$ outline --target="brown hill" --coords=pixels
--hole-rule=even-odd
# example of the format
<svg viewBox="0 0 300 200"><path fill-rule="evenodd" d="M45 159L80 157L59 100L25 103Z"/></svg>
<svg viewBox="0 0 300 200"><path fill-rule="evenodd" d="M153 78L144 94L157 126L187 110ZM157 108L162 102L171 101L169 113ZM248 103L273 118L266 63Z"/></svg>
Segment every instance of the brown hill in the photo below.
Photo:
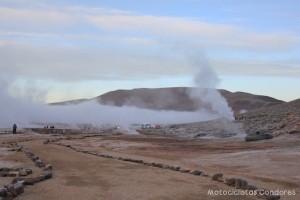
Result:
<svg viewBox="0 0 300 200"><path fill-rule="evenodd" d="M124 105L133 106L141 108L145 108L157 110L162 110L189 111L194 111L197 109L197 105L188 95L190 90L197 90L197 88L177 87L173 88L158 88L154 89L144 88L129 90L119 90L108 92L95 98L101 103L107 105L123 106ZM220 89L219 91L226 100L235 113L239 113L244 110L246 111L250 111L271 106L283 103L284 102L267 96L256 95L248 93L241 92L237 92L233 93L229 91Z"/></svg>
<svg viewBox="0 0 300 200"><path fill-rule="evenodd" d="M198 104L193 100L188 95L191 90L199 90L198 88L178 87L172 88L156 88L152 89L148 88L143 88L128 90L118 90L109 92L94 98L100 103L105 105L122 106L126 105L129 106L134 106L140 108L144 108L156 110L164 110L187 111L195 111ZM242 111L250 111L275 105L283 103L284 102L267 96L256 95L248 93L240 92L231 92L226 90L220 89L219 91L222 96L226 99L229 105L236 114L238 114ZM78 104L93 99L80 99L76 100L67 101L63 102L53 103L50 105L55 105Z"/></svg>

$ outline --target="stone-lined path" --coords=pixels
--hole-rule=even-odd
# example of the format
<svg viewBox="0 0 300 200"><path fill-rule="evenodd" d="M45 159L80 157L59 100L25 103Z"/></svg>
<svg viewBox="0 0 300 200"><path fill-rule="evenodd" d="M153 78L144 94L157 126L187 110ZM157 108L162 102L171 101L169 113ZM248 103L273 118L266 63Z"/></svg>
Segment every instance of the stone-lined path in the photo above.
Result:
<svg viewBox="0 0 300 200"><path fill-rule="evenodd" d="M51 163L54 170L53 178L45 182L40 183L31 187L27 187L25 193L16 198L20 200L42 200L58 199L63 200L67 199L78 200L86 199L84 200L107 199L111 200L118 199L198 199L225 199L224 196L208 196L207 194L209 189L216 190L224 189L229 191L231 188L221 183L213 181L210 178L191 175L174 171L151 167L144 165L118 160L102 158L101 157L77 152L68 148L52 144L45 145L42 140L34 141L24 142L25 146L30 149L42 158L45 163ZM257 199L257 197L243 196L243 199ZM241 196L230 196L229 199L241 199Z"/></svg>

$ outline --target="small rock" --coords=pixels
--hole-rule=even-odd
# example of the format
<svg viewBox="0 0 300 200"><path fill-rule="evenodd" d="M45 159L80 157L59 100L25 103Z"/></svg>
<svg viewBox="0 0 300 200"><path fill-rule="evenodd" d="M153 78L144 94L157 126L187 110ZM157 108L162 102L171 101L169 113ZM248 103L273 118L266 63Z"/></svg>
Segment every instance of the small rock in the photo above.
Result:
<svg viewBox="0 0 300 200"><path fill-rule="evenodd" d="M165 164L161 167L164 169L170 169L170 166Z"/></svg>
<svg viewBox="0 0 300 200"><path fill-rule="evenodd" d="M34 161L36 166L41 167L45 167L45 163L44 165L43 161L39 160L35 160L37 161Z"/></svg>
<svg viewBox="0 0 300 200"><path fill-rule="evenodd" d="M181 169L180 172L184 173L188 173L192 170L188 169Z"/></svg>
<svg viewBox="0 0 300 200"><path fill-rule="evenodd" d="M33 184L39 182L40 181L36 181L35 178L27 178L23 179L23 182L24 180L23 185L35 185Z"/></svg>
<svg viewBox="0 0 300 200"><path fill-rule="evenodd" d="M37 156L32 156L32 160L35 161L39 160L39 157Z"/></svg>
<svg viewBox="0 0 300 200"><path fill-rule="evenodd" d="M250 190L257 190L258 188L256 186L252 185L247 185L247 188L245 189Z"/></svg>
<svg viewBox="0 0 300 200"><path fill-rule="evenodd" d="M7 192L7 189L3 187L0 187L0 197L5 197Z"/></svg>
<svg viewBox="0 0 300 200"><path fill-rule="evenodd" d="M49 144L49 140L46 140L42 143L45 144Z"/></svg>
<svg viewBox="0 0 300 200"><path fill-rule="evenodd" d="M14 197L12 192L8 191L6 194L5 200L12 200L13 198Z"/></svg>
<svg viewBox="0 0 300 200"><path fill-rule="evenodd" d="M11 184L15 184L19 181L24 179L23 178L14 178L11 183Z"/></svg>
<svg viewBox="0 0 300 200"><path fill-rule="evenodd" d="M47 164L43 169L45 171L52 171L52 169L53 169L51 164Z"/></svg>
<svg viewBox="0 0 300 200"><path fill-rule="evenodd" d="M5 172L1 171L0 173L0 177L7 177L7 172Z"/></svg>
<svg viewBox="0 0 300 200"><path fill-rule="evenodd" d="M235 182L235 188L237 189L241 189L241 179L236 179Z"/></svg>
<svg viewBox="0 0 300 200"><path fill-rule="evenodd" d="M41 175L37 177L36 176L35 181L38 181L34 183L40 182L45 180L45 176L43 175Z"/></svg>
<svg viewBox="0 0 300 200"><path fill-rule="evenodd" d="M16 177L17 176L17 172L11 172L6 175L9 177Z"/></svg>
<svg viewBox="0 0 300 200"><path fill-rule="evenodd" d="M225 178L225 183L230 186L235 186L235 184L236 178Z"/></svg>
<svg viewBox="0 0 300 200"><path fill-rule="evenodd" d="M242 179L241 180L241 188L242 190L246 190L248 185L248 182L246 180Z"/></svg>
<svg viewBox="0 0 300 200"><path fill-rule="evenodd" d="M179 171L180 170L180 166L171 166L170 169L175 171Z"/></svg>
<svg viewBox="0 0 300 200"><path fill-rule="evenodd" d="M23 184L18 183L14 185L14 190L17 194L18 195L22 194L23 192L24 194L24 188Z"/></svg>
<svg viewBox="0 0 300 200"><path fill-rule="evenodd" d="M48 172L44 172L43 175L45 178L45 179L49 179L52 178L52 172L50 171L46 171Z"/></svg>
<svg viewBox="0 0 300 200"><path fill-rule="evenodd" d="M202 171L198 170L194 170L189 172L191 173L189 174L200 176L202 173Z"/></svg>
<svg viewBox="0 0 300 200"><path fill-rule="evenodd" d="M217 173L212 176L212 180L217 181L219 181L222 177L223 179L223 173Z"/></svg>
<svg viewBox="0 0 300 200"><path fill-rule="evenodd" d="M278 195L270 195L265 198L268 200L279 200L280 198L280 196Z"/></svg>
<svg viewBox="0 0 300 200"><path fill-rule="evenodd" d="M151 166L161 168L163 167L163 164L159 163L151 162Z"/></svg>
<svg viewBox="0 0 300 200"><path fill-rule="evenodd" d="M20 169L19 171L19 175L22 176L27 176L28 175L26 169Z"/></svg>
<svg viewBox="0 0 300 200"><path fill-rule="evenodd" d="M8 192L12 192L14 189L14 185L12 184L7 184L3 186L7 189Z"/></svg>
<svg viewBox="0 0 300 200"><path fill-rule="evenodd" d="M27 175L28 175L32 174L32 170L30 169L26 169L26 171Z"/></svg>

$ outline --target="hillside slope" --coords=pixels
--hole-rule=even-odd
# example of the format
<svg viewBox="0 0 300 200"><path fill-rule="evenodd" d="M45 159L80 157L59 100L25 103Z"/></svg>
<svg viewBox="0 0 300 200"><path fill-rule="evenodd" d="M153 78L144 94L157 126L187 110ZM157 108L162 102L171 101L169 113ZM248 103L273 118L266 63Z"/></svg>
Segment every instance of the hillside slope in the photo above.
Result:
<svg viewBox="0 0 300 200"><path fill-rule="evenodd" d="M173 88L162 88L152 89L144 88L129 90L120 90L112 91L96 97L99 102L105 105L110 105L121 106L125 105L151 109L158 110L192 111L195 111L197 108L197 103L192 100L188 95L191 90L197 90L196 88L178 87ZM218 90L221 94L227 101L229 105L235 113L239 113L244 110L246 111L250 111L271 106L282 103L284 102L270 97L251 94L250 93L238 92L233 93L229 91L225 90Z"/></svg>
<svg viewBox="0 0 300 200"><path fill-rule="evenodd" d="M245 113L237 116L237 121L243 122L245 131L249 134L254 134L258 131L270 134L274 136L277 136L288 133L291 134L300 132L300 99L299 99L286 103L284 103L266 108L261 109L250 112Z"/></svg>
<svg viewBox="0 0 300 200"><path fill-rule="evenodd" d="M191 111L197 110L198 103L191 99L189 95L192 89L194 91L201 90L196 88L180 87L175 87L173 88L156 88L152 89L148 88L143 88L128 90L118 90L109 92L99 96L92 99L81 99L62 102L53 103L49 105L60 105L77 104L88 101L92 100L96 100L100 103L104 105L123 106L132 106L142 108L157 110ZM242 92L235 92L233 93L229 91L220 89L219 91L222 96L227 100L228 104L236 114L240 114L240 112L251 111L258 109L264 108L280 104L285 102L266 96L256 95L248 93Z"/></svg>

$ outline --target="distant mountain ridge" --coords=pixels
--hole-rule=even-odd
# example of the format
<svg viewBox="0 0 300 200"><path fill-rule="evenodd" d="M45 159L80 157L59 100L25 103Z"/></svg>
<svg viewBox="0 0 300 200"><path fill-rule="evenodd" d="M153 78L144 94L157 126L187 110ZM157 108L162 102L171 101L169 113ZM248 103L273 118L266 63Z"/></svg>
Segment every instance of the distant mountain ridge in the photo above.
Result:
<svg viewBox="0 0 300 200"><path fill-rule="evenodd" d="M77 104L96 99L100 103L104 105L123 106L125 105L130 106L134 106L139 108L143 108L157 110L191 111L195 111L197 108L197 103L192 100L188 94L192 90L196 90L199 88L181 87L174 87L172 88L141 88L129 90L117 90L106 93L94 98L90 99L80 99L62 102L52 103L49 105L60 105ZM228 104L236 114L240 113L242 111L251 111L276 105L283 103L285 102L271 97L259 95L252 94L243 92L231 92L226 90L220 89L219 91L222 96L227 100Z"/></svg>

